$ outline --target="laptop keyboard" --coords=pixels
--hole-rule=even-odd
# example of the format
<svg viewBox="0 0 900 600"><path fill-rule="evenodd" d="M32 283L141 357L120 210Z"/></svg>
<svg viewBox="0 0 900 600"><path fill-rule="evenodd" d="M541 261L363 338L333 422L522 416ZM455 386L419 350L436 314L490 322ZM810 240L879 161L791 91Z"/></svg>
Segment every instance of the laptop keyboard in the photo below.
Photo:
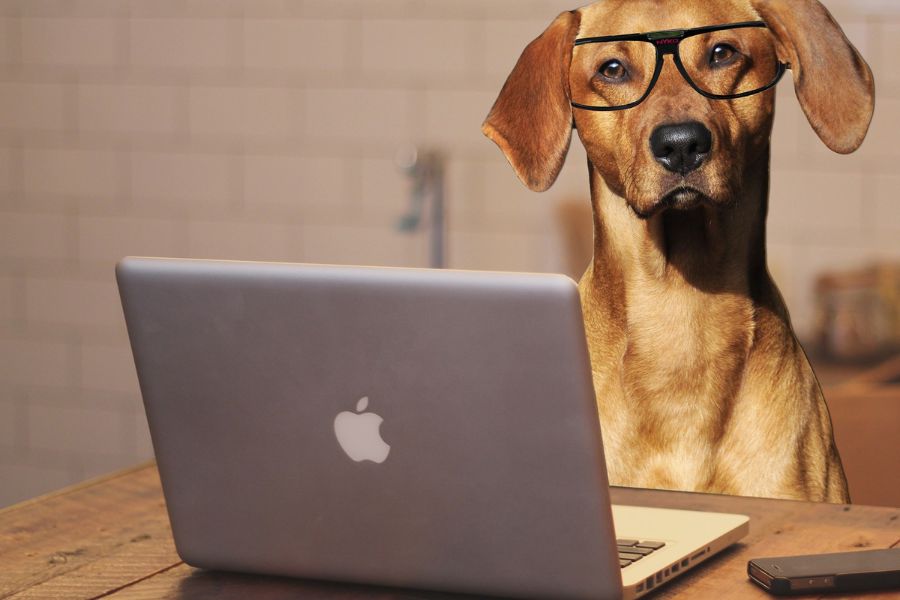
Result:
<svg viewBox="0 0 900 600"><path fill-rule="evenodd" d="M626 567L650 554L664 547L666 543L657 541L644 541L624 539L617 539L617 543L620 565L621 568Z"/></svg>

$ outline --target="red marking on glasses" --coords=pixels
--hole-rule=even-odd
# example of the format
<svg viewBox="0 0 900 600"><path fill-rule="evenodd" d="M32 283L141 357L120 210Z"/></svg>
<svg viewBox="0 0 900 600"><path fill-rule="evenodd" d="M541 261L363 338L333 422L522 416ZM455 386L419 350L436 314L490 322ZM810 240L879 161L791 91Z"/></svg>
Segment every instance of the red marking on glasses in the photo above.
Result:
<svg viewBox="0 0 900 600"><path fill-rule="evenodd" d="M680 40L679 38L671 38L665 39L656 40L655 43L657 46L664 45L675 45L679 44Z"/></svg>

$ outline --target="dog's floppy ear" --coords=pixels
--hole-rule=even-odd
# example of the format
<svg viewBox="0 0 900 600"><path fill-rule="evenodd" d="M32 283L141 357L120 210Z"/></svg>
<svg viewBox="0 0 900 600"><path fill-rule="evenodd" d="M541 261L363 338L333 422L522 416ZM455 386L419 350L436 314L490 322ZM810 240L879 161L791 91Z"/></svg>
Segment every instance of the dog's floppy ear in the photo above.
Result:
<svg viewBox="0 0 900 600"><path fill-rule="evenodd" d="M846 154L854 151L863 143L874 112L874 78L868 65L849 41L828 10L817 0L751 0L753 5L774 35L780 60L791 63L797 96L810 123L822 141L835 152Z"/></svg>
<svg viewBox="0 0 900 600"><path fill-rule="evenodd" d="M499 146L523 183L535 191L544 191L552 185L562 168L571 141L572 117L569 94L569 71L574 40L580 24L580 13L574 11L563 13L553 21L543 34L526 47L509 77L482 127L483 133Z"/></svg>

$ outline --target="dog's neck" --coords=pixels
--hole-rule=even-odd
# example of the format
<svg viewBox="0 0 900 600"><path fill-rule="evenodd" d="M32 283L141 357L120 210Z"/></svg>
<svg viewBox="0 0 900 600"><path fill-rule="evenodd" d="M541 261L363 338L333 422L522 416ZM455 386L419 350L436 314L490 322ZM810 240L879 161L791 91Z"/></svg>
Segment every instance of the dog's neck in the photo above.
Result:
<svg viewBox="0 0 900 600"><path fill-rule="evenodd" d="M664 412L680 402L695 406L698 398L707 400L708 413L696 425L713 431L724 417L715 412L728 405L723 398L734 394L756 336L756 308L763 305L786 320L787 314L765 266L765 225L768 189L768 153L760 163L748 169L740 194L724 208L703 207L683 212L668 210L648 218L640 218L622 197L615 194L591 165L591 176L595 232L593 261L580 285L585 320L597 393L613 399L617 393L603 386L618 386L628 391L621 401L631 396ZM604 405L614 411L615 400L607 400ZM646 373L658 374L649 381Z"/></svg>

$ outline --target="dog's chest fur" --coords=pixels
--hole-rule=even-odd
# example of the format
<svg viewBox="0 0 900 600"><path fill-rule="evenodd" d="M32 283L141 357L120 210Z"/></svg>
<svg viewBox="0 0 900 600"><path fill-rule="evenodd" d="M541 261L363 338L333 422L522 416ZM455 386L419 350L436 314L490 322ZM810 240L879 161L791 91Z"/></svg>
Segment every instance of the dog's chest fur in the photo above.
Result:
<svg viewBox="0 0 900 600"><path fill-rule="evenodd" d="M674 269L657 278L642 272L617 272L597 266L582 282L583 293L593 290L583 300L605 446L608 455L619 457L609 472L611 483L639 487L694 489L728 488L718 460L718 448L729 426L732 407L737 402L754 335L754 306L746 293L707 292L691 285Z"/></svg>

